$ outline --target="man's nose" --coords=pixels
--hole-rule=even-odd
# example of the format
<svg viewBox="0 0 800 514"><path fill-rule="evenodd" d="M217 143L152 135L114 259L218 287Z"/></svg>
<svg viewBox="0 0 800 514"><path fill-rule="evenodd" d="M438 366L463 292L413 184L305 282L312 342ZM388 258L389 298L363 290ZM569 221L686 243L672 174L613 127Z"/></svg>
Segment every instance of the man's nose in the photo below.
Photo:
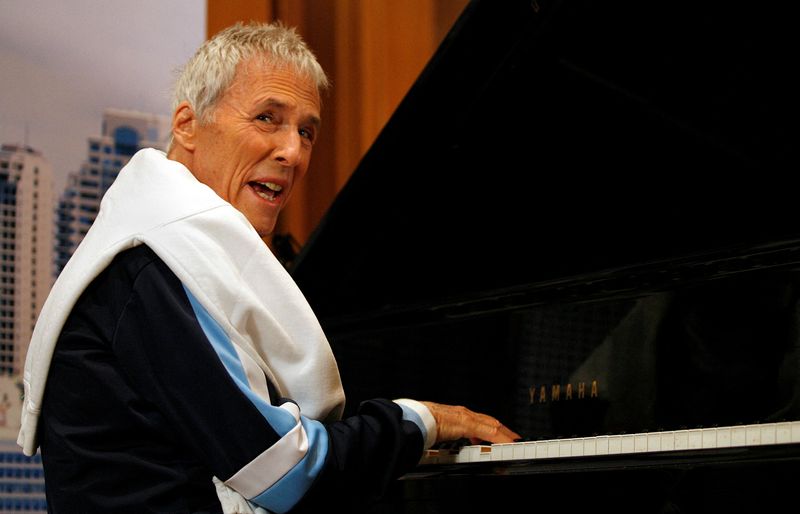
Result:
<svg viewBox="0 0 800 514"><path fill-rule="evenodd" d="M301 137L297 128L290 125L282 125L275 135L276 141L276 147L274 152L275 160L286 166L296 166L300 160L302 144Z"/></svg>

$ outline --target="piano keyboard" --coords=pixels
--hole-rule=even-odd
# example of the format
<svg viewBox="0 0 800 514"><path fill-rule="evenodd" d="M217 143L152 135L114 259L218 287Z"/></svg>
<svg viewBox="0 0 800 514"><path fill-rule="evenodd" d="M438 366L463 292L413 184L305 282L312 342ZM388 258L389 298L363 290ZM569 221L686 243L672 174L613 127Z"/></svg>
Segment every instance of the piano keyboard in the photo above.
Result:
<svg viewBox="0 0 800 514"><path fill-rule="evenodd" d="M678 451L765 445L800 443L800 421L785 422L654 432L595 436L481 445L466 445L456 449L427 449L419 465L562 458Z"/></svg>

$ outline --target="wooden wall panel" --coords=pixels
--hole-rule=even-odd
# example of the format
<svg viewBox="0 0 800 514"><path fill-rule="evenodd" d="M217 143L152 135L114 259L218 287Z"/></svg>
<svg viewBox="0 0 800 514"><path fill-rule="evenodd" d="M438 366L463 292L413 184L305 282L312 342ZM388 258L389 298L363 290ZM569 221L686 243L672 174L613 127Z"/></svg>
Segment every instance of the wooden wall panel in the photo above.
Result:
<svg viewBox="0 0 800 514"><path fill-rule="evenodd" d="M360 0L359 15L362 29L358 43L358 57L362 69L360 133L361 150L367 149L417 77L434 50L433 0L406 0L402 2L379 2Z"/></svg>
<svg viewBox="0 0 800 514"><path fill-rule="evenodd" d="M303 244L324 214L340 187L336 182L334 170L337 158L336 135L341 128L332 98L334 93L333 87L322 99L322 125L318 140L315 144L308 176L294 188L293 197L282 214L276 233L289 235L296 240L299 246ZM335 67L334 25L330 22L334 19L336 0L316 0L309 2L294 0L277 0L275 9L276 17L288 25L296 27L313 51L331 80L334 81L332 73Z"/></svg>
<svg viewBox="0 0 800 514"><path fill-rule="evenodd" d="M271 0L207 0L206 21L206 33L209 38L224 28L229 26L239 21L266 21L272 19L273 16Z"/></svg>
<svg viewBox="0 0 800 514"><path fill-rule="evenodd" d="M283 214L276 233L289 233L301 246L319 222L335 197L447 33L469 0L208 0L207 23L209 36L236 21L279 19L288 25L295 26L314 51L332 81L331 93L323 99L323 128L314 152L308 178L294 191L292 200Z"/></svg>

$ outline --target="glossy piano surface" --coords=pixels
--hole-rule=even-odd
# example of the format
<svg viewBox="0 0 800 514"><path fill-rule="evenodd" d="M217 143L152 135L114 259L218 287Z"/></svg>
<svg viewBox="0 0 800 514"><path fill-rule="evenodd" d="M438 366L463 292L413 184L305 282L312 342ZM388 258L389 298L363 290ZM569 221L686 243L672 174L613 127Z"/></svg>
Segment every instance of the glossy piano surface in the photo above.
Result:
<svg viewBox="0 0 800 514"><path fill-rule="evenodd" d="M294 274L321 315L332 323L464 298L493 297L494 292L610 270L797 238L796 205L798 82L793 69L796 32L782 4L759 6L743 2L700 2L690 6L632 0L602 1L472 1L358 166L302 252Z"/></svg>
<svg viewBox="0 0 800 514"><path fill-rule="evenodd" d="M467 8L375 142L295 262L292 273L322 321L339 362L350 409L366 398L404 396L461 404L496 415L531 441L798 422L800 413L800 219L793 175L798 169L798 83L793 68L796 33L786 4L723 2L559 1L475 0ZM552 508L540 495L547 490L576 508L604 505L626 512L713 512L710 501L741 513L787 485L786 476L800 472L797 443L604 457L582 456L573 460L467 466L416 474L398 482L382 512L486 512L491 502L477 491L520 499L530 496ZM610 485L623 477L635 491L626 497ZM473 500L448 498L458 492Z"/></svg>

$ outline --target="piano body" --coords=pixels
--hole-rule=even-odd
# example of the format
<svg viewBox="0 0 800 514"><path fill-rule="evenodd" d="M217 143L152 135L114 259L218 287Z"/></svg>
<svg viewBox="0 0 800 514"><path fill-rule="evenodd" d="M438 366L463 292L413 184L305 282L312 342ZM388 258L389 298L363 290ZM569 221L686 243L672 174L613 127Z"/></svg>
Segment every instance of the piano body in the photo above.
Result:
<svg viewBox="0 0 800 514"><path fill-rule="evenodd" d="M374 513L471 512L535 511L582 512L601 507L617 512L772 512L793 499L800 464L800 219L792 174L798 171L798 84L792 69L796 61L788 3L697 2L474 0L467 7L349 180L290 270L322 322L341 367L349 409L371 397L410 397L463 405L495 415L525 437L518 444L437 449L394 485Z"/></svg>

